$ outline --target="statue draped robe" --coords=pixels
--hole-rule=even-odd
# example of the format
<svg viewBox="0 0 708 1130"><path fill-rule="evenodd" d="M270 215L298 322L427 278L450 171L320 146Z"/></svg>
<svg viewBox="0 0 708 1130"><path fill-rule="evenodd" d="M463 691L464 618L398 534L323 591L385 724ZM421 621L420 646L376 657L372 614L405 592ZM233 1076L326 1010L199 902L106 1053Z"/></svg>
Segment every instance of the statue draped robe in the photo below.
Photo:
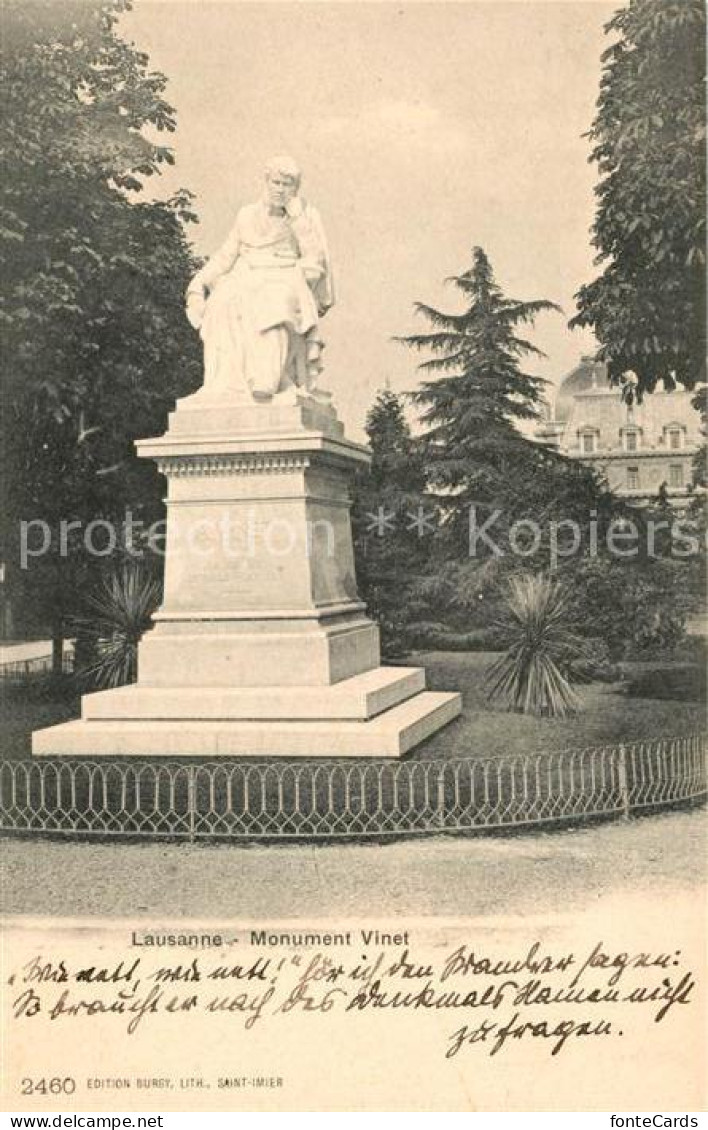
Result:
<svg viewBox="0 0 708 1130"><path fill-rule="evenodd" d="M205 382L200 396L222 402L255 398L268 398L295 386L311 392L318 368L307 363L313 347L319 353L318 320L334 302L331 269L324 231L317 210L297 198L294 214L273 215L264 202L243 206L224 245L196 275L188 290L208 293L200 331L204 345Z"/></svg>

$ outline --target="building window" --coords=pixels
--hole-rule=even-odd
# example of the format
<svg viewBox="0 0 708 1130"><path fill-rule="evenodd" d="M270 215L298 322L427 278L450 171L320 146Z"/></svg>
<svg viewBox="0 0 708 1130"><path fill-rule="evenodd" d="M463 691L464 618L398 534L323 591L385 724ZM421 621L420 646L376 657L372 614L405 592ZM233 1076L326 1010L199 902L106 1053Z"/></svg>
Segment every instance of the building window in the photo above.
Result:
<svg viewBox="0 0 708 1130"><path fill-rule="evenodd" d="M624 447L627 452L637 452L639 445L639 436L637 432L632 430L624 432Z"/></svg>
<svg viewBox="0 0 708 1130"><path fill-rule="evenodd" d="M682 464L672 464L669 468L669 486L672 488L681 488L684 484L684 469Z"/></svg>
<svg viewBox="0 0 708 1130"><path fill-rule="evenodd" d="M683 429L678 426L673 426L666 429L665 435L667 444L670 450L680 450L683 445Z"/></svg>
<svg viewBox="0 0 708 1130"><path fill-rule="evenodd" d="M581 454L590 455L596 453L597 449L597 435L593 432L580 433L580 448Z"/></svg>
<svg viewBox="0 0 708 1130"><path fill-rule="evenodd" d="M627 467L627 489L631 491L639 489L639 467Z"/></svg>

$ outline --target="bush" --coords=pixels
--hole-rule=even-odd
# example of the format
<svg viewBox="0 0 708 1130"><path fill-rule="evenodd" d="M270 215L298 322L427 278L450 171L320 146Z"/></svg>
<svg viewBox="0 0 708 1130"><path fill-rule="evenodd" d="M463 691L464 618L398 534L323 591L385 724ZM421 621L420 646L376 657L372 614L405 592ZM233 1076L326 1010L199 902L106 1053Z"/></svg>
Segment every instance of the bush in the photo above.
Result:
<svg viewBox="0 0 708 1130"><path fill-rule="evenodd" d="M570 659L570 673L571 681L579 683L601 682L608 683L615 683L623 679L623 673L620 665L612 661L608 645L601 639L587 639L581 653Z"/></svg>
<svg viewBox="0 0 708 1130"><path fill-rule="evenodd" d="M566 575L572 582L574 593L571 621L574 630L585 637L604 640L610 659L616 661L636 654L648 656L672 651L684 641L688 605L684 586L685 564L665 559L647 560L614 560L596 558L582 560Z"/></svg>
<svg viewBox="0 0 708 1130"><path fill-rule="evenodd" d="M84 654L91 657L76 673L80 684L93 688L112 688L136 681L138 645L143 634L152 625L152 615L160 605L161 585L145 567L131 562L102 578L97 588L86 597L87 615L76 618L73 627L81 641Z"/></svg>
<svg viewBox="0 0 708 1130"><path fill-rule="evenodd" d="M626 692L628 696L662 700L685 701L706 701L706 670L704 665L675 664L669 665L653 666L633 674L628 681Z"/></svg>
<svg viewBox="0 0 708 1130"><path fill-rule="evenodd" d="M523 713L560 717L576 712L582 705L571 684L580 681L580 671L592 663L593 655L589 645L567 629L567 623L572 591L552 578L540 574L515 576L510 579L506 595L506 614L499 624L500 631L508 638L508 650L490 667L487 677L489 699L500 698L508 703L508 708Z"/></svg>

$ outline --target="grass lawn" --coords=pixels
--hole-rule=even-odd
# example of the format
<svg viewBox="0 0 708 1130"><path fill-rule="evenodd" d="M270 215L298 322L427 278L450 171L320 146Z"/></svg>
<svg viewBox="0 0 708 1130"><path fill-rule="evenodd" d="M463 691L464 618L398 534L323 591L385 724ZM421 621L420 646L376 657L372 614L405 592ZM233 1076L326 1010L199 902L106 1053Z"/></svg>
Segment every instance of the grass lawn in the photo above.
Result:
<svg viewBox="0 0 708 1130"><path fill-rule="evenodd" d="M576 717L565 719L538 718L508 712L487 702L484 691L484 673L496 656L488 653L449 653L426 653L410 657L409 662L426 666L429 689L459 690L463 697L463 715L419 748L415 755L424 758L484 756L576 748L690 733L705 728L705 704L699 700L679 701L628 696L625 684L592 684L577 689L586 707ZM635 664L627 664L625 674L631 676Z"/></svg>
<svg viewBox="0 0 708 1130"><path fill-rule="evenodd" d="M1 757L21 758L31 756L31 734L33 730L61 723L78 717L80 713L80 698L74 693L60 692L45 681L39 680L25 687L13 685L0 689L0 730L2 737L0 752Z"/></svg>
<svg viewBox="0 0 708 1130"><path fill-rule="evenodd" d="M410 656L408 663L426 667L429 689L459 690L463 696L463 716L417 749L413 756L417 758L492 756L522 752L537 752L685 734L703 729L705 722L705 706L700 700L681 701L636 695L637 685L632 696L627 694L627 684L593 684L579 689L586 708L577 717L561 720L518 715L489 704L484 695L484 673L495 656L489 653L438 653L428 652ZM9 687L2 693L2 756L25 757L30 755L30 735L32 730L64 721L79 715L79 698L73 694L59 695L38 684L29 688ZM631 678L646 665L627 665L626 675Z"/></svg>

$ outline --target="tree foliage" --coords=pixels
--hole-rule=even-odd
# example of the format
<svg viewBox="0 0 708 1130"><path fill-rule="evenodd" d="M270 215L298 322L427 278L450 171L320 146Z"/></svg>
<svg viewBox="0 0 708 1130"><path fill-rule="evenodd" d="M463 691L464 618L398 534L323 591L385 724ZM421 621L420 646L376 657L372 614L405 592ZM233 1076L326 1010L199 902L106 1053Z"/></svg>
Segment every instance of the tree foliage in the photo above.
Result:
<svg viewBox="0 0 708 1130"><path fill-rule="evenodd" d="M610 658L614 661L670 652L684 640L687 614L690 610L691 602L686 583L688 563L665 556L649 557L643 554L629 560L614 558L607 553L593 558L584 557L573 563L567 572L577 595L569 619L575 631L584 636L602 640L608 648Z"/></svg>
<svg viewBox="0 0 708 1130"><path fill-rule="evenodd" d="M532 322L540 311L560 309L548 300L524 302L506 298L496 283L486 253L479 247L474 248L472 267L450 280L464 297L468 307L459 314L443 312L419 302L415 309L432 324L432 331L399 339L414 350L431 352L432 356L420 365L421 372L436 375L413 394L413 401L422 408L421 418L426 428L424 446L433 483L451 491L470 490L488 494L509 456L513 458L530 443L519 432L517 423L536 418L545 382L520 370L520 360L529 355L543 356L531 342L515 335L517 325Z"/></svg>
<svg viewBox="0 0 708 1130"><path fill-rule="evenodd" d="M544 356L533 343L517 331L520 326L533 323L538 314L559 309L549 300L522 301L506 297L495 281L488 258L481 248L474 248L471 268L450 280L464 297L466 308L459 314L442 312L419 302L415 308L432 324L432 331L399 339L415 350L433 354L419 366L423 373L436 375L411 395L420 409L424 431L419 441L429 481L437 493L437 502L447 519L442 528L445 556L468 557L470 546L470 522L480 527L496 512L494 536L504 541L505 531L519 519L529 517L546 526L554 516L567 517L574 510L584 512L597 501L599 491L593 472L531 440L520 427L538 417L546 382L522 369L524 358ZM482 557L490 555L482 540L478 547Z"/></svg>
<svg viewBox="0 0 708 1130"><path fill-rule="evenodd" d="M182 313L182 295L194 267L183 225L193 217L187 192L164 202L146 200L138 191L173 157L154 137L175 127L174 112L163 97L166 77L149 71L147 56L121 39L115 26L128 0L12 0L4 6L0 68L4 97L2 140L4 179L0 219L0 252L5 288L0 314L3 334L2 355L4 557L15 564L19 522L42 519L56 534L60 520L85 523L98 517L114 520L129 507L137 516L156 516L160 505L158 481L153 468L140 465L133 454L133 439L163 430L172 400L197 386L199 376L198 344ZM76 568L88 566L81 542L73 537L64 557L50 552L23 581L35 598L56 608Z"/></svg>
<svg viewBox="0 0 708 1130"><path fill-rule="evenodd" d="M420 368L440 376L424 382L412 398L421 406L424 431L417 441L432 495L444 519L411 590L412 604L426 609L425 622L410 625L420 645L499 648L504 642L501 626L508 613L509 594L532 570L539 575L551 569L575 595L574 634L593 642L595 668L608 648L614 658L628 650L651 647L660 639L677 639L682 629L682 615L676 606L671 568L652 568L652 561L622 562L618 572L604 548L611 524L643 521L631 507L613 496L595 470L532 441L520 428L536 417L544 382L523 370L522 359L540 352L517 328L541 312L557 308L545 299L527 303L505 297L494 280L488 258L476 248L470 270L452 280L466 298L466 310L450 315L421 304L417 308L433 325L432 332L403 339L410 347L433 354ZM606 616L597 577L611 578L620 597ZM534 594L541 604L553 603L568 618L568 600L556 601L554 586ZM536 614L528 597L529 626ZM591 546L592 540L600 547L598 556Z"/></svg>
<svg viewBox="0 0 708 1130"><path fill-rule="evenodd" d="M631 0L605 27L614 40L602 56L603 68L597 115L589 133L592 144L591 156L600 173L593 239L604 272L577 294L578 313L570 325L591 326L600 344L599 356L607 363L610 379L619 383L627 372L636 374L638 395L652 391L660 380L670 389L678 383L690 389L705 378L705 161L705 11L703 0Z"/></svg>
<svg viewBox="0 0 708 1130"><path fill-rule="evenodd" d="M357 477L352 517L359 589L370 614L380 625L383 654L395 657L412 643L412 625L421 613L414 595L417 578L429 554L431 532L426 527L414 525L415 517L433 513L424 496L425 478L420 451L414 442L401 399L389 390L383 390L378 395L367 416L366 429L372 453L372 466Z"/></svg>

